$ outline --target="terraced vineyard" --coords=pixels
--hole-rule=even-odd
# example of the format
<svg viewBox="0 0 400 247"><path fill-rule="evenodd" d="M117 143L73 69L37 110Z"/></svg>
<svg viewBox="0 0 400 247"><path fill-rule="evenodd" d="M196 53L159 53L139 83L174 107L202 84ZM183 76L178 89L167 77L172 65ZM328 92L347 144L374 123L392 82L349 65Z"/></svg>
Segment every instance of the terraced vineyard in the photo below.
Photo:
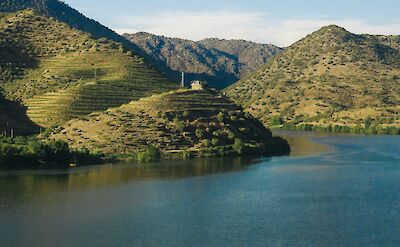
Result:
<svg viewBox="0 0 400 247"><path fill-rule="evenodd" d="M280 154L290 152L287 143L279 138L274 138L269 130L265 129L260 122L242 112L242 108L231 102L217 92L207 91L178 90L141 99L101 113L92 113L88 117L72 120L62 127L56 129L51 138L67 141L74 147L85 147L90 150L103 152L111 154L120 153L135 153L151 145L155 146L165 153L191 152L200 155L210 155L214 153L226 154L246 151L267 154Z"/></svg>
<svg viewBox="0 0 400 247"><path fill-rule="evenodd" d="M28 116L37 124L44 127L50 127L60 125L73 118L86 115L95 111L103 111L110 107L116 107L142 97L176 88L176 84L169 82L156 70L145 63L143 59L129 51L125 51L122 45L105 39L95 40L88 34L74 29L49 17L43 16L32 10L26 10L18 13L3 14L0 23L0 85L3 89L5 96L9 99L21 101L28 109Z"/></svg>

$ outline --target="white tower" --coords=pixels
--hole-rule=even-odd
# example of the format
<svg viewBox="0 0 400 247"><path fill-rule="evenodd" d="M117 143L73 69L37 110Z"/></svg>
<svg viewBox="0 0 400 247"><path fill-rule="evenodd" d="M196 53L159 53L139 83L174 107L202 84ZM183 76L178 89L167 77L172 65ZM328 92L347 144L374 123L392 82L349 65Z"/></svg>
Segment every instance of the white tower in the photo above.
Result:
<svg viewBox="0 0 400 247"><path fill-rule="evenodd" d="M181 84L181 88L184 88L185 86L185 74L186 73L182 72Z"/></svg>

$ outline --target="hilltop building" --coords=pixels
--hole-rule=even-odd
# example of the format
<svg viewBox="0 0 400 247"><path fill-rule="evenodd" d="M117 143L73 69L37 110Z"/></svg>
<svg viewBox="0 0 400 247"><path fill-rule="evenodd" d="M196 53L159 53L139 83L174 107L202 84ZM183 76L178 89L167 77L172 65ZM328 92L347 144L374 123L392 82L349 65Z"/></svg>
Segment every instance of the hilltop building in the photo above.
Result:
<svg viewBox="0 0 400 247"><path fill-rule="evenodd" d="M191 84L191 89L194 90L205 90L207 87L207 83L203 81L195 80L197 81L192 81Z"/></svg>

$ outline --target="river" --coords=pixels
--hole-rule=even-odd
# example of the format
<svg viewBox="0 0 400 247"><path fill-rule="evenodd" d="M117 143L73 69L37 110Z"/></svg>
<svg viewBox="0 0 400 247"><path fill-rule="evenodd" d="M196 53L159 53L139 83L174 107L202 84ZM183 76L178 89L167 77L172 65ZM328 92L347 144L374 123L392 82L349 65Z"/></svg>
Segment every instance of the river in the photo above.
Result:
<svg viewBox="0 0 400 247"><path fill-rule="evenodd" d="M299 132L277 132L289 140L293 148L292 156L252 160L246 159L202 159L178 162L168 161L159 164L141 165L120 164L85 167L66 170L0 171L0 245L9 247L16 246L86 246L153 246L234 247L238 246L349 247L400 246L400 136L357 136Z"/></svg>

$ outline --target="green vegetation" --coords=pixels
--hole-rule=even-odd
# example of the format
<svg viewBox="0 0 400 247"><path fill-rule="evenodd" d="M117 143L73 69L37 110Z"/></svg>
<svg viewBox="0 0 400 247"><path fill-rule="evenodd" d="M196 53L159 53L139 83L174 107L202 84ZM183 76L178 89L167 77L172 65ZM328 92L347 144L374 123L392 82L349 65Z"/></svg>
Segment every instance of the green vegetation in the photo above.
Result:
<svg viewBox="0 0 400 247"><path fill-rule="evenodd" d="M259 119L267 126L275 127L284 125L294 129L328 129L332 125L332 131L344 131L341 129L362 129L368 133L396 133L395 129L400 128L400 69L400 40L398 36L386 36L356 35L336 26L328 26L310 35L291 46L270 62L262 67L256 72L246 77L228 89L226 94L244 106L246 110Z"/></svg>
<svg viewBox="0 0 400 247"><path fill-rule="evenodd" d="M242 140L237 138L236 140L235 138L235 141L233 145L233 150L237 152L240 156L241 155L243 154L244 144Z"/></svg>
<svg viewBox="0 0 400 247"><path fill-rule="evenodd" d="M283 116L277 115L273 116L272 116L269 123L271 127L272 126L279 126L284 124L284 121L282 117Z"/></svg>
<svg viewBox="0 0 400 247"><path fill-rule="evenodd" d="M290 148L285 140L276 137L257 120L242 111L240 107L228 100L217 92L206 90L202 91L178 90L141 99L122 106L102 112L91 114L87 117L70 121L65 125L54 130L50 139L67 141L72 147L84 147L92 151L110 154L133 154L135 160L144 161L158 159L158 153L154 150L159 150L163 157L170 157L189 158L195 156L255 155L277 155L290 153Z"/></svg>
<svg viewBox="0 0 400 247"><path fill-rule="evenodd" d="M376 125L372 125L368 127L364 127L361 125L352 126L336 125L329 125L323 126L319 125L303 124L293 125L284 123L282 126L278 127L279 129L301 131L320 131L324 132L347 133L355 134L376 135L400 135L400 127L391 126L385 127L380 126Z"/></svg>
<svg viewBox="0 0 400 247"><path fill-rule="evenodd" d="M281 52L283 49L267 44L261 44L240 40L229 40L207 39L197 42L175 38L170 38L154 35L147 33L142 32L134 34L124 34L126 38L146 52L149 59L158 69L168 75L173 80L179 81L181 76L180 72L185 70L187 81L198 80L207 81L210 86L217 88L225 88L238 80L248 73L252 72Z"/></svg>
<svg viewBox="0 0 400 247"><path fill-rule="evenodd" d="M105 110L111 107L116 107L134 100L147 96L176 88L175 84L168 82L165 77L146 64L142 58L125 49L123 45L103 38L95 40L89 33L84 33L52 18L40 15L37 11L28 10L16 13L11 13L2 16L0 23L0 85L7 99L21 101L27 108L27 114L34 123L43 127L50 127L63 124L71 119L83 116L93 112ZM39 131L35 126L34 130Z"/></svg>
<svg viewBox="0 0 400 247"><path fill-rule="evenodd" d="M148 162L157 161L161 159L161 153L159 149L151 145L150 146L145 149L145 150L138 152L136 156L136 160L141 163L144 162Z"/></svg>
<svg viewBox="0 0 400 247"><path fill-rule="evenodd" d="M67 143L60 141L41 141L34 137L25 137L7 138L0 135L0 167L22 168L25 167L48 167L52 166L57 167L67 167L72 164L77 165L81 165L101 163L103 156L97 153L92 153L85 149L80 149L74 150L70 149Z"/></svg>

